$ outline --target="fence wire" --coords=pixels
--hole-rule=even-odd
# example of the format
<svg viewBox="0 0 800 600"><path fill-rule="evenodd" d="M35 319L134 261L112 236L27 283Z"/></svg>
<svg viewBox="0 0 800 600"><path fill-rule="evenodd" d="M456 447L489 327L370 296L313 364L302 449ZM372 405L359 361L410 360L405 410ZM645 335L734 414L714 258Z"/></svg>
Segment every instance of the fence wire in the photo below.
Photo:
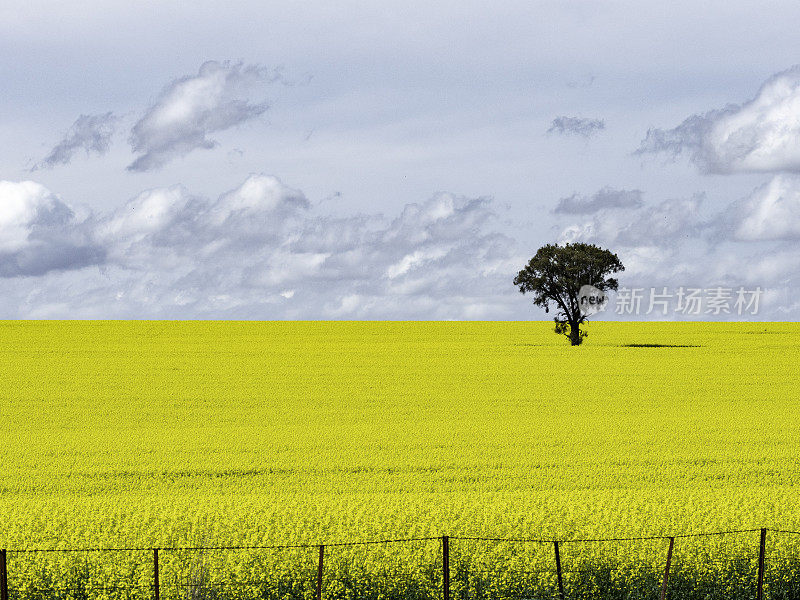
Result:
<svg viewBox="0 0 800 600"><path fill-rule="evenodd" d="M560 600L590 598L661 599L734 599L781 600L800 599L800 531L750 529L687 534L564 540L457 536L243 546L203 545L145 548L140 547L30 548L0 550L0 600L253 600L389 600L395 598L413 600L489 600L555 598Z"/></svg>

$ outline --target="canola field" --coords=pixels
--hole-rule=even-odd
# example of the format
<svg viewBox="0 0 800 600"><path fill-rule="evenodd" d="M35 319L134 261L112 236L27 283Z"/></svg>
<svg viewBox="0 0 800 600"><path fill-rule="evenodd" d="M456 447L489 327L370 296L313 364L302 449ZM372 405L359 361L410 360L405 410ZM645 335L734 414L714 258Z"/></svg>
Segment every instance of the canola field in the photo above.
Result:
<svg viewBox="0 0 800 600"><path fill-rule="evenodd" d="M757 530L716 536L676 538L669 597L753 597L760 528L769 527L766 586L769 599L800 596L800 535L775 531L800 531L800 324L789 323L592 323L584 345L573 348L545 322L0 322L0 548L7 549L9 598L154 598L152 550L159 547L161 598L315 598L319 544L326 544L322 591L323 598L442 598L442 535L450 536L451 598L546 597L557 590L552 540L560 539L566 597L657 598L668 544L664 539L574 543L569 540L663 536L734 530ZM411 542L342 546L335 543L432 537ZM223 550L193 548L306 545L313 547ZM118 548L116 552L56 552L84 548ZM462 538L541 540L518 542Z"/></svg>

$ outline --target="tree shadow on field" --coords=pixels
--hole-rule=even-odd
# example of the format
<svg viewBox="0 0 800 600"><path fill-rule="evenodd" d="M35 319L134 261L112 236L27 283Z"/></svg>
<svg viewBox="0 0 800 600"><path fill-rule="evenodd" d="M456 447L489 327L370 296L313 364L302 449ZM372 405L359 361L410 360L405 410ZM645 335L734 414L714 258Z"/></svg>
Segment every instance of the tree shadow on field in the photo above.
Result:
<svg viewBox="0 0 800 600"><path fill-rule="evenodd" d="M630 348L697 348L702 346L693 344L669 344L647 343L633 343L629 344L622 344L621 347Z"/></svg>
<svg viewBox="0 0 800 600"><path fill-rule="evenodd" d="M699 348L703 346L697 344L672 344L650 343L630 343L628 344L621 344L617 347L628 348ZM564 347L569 345L555 342L553 343L515 343L510 345L517 347ZM604 344L591 344L592 346L597 347L609 346L609 344Z"/></svg>

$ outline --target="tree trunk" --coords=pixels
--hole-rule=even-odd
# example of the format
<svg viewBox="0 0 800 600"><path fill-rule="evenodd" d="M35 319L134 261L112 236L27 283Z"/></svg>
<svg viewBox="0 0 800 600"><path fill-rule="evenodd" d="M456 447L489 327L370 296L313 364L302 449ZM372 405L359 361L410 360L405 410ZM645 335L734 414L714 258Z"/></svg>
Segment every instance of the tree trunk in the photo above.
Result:
<svg viewBox="0 0 800 600"><path fill-rule="evenodd" d="M580 345L582 341L580 334L579 324L575 321L569 321L570 333L570 342L572 346Z"/></svg>

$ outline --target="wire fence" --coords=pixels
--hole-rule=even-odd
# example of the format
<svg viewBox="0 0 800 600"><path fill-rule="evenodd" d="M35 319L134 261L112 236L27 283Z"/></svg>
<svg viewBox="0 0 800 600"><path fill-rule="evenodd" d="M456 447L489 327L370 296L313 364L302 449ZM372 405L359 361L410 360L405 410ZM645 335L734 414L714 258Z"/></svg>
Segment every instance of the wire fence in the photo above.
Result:
<svg viewBox="0 0 800 600"><path fill-rule="evenodd" d="M53 598L68 600L242 600L256 598L267 600L387 600L393 598L416 600L485 600L550 598L559 600L591 598L660 599L800 599L800 532L764 528L675 535L563 540L446 536L312 544L213 546L48 548L0 549L0 600L42 600Z"/></svg>

